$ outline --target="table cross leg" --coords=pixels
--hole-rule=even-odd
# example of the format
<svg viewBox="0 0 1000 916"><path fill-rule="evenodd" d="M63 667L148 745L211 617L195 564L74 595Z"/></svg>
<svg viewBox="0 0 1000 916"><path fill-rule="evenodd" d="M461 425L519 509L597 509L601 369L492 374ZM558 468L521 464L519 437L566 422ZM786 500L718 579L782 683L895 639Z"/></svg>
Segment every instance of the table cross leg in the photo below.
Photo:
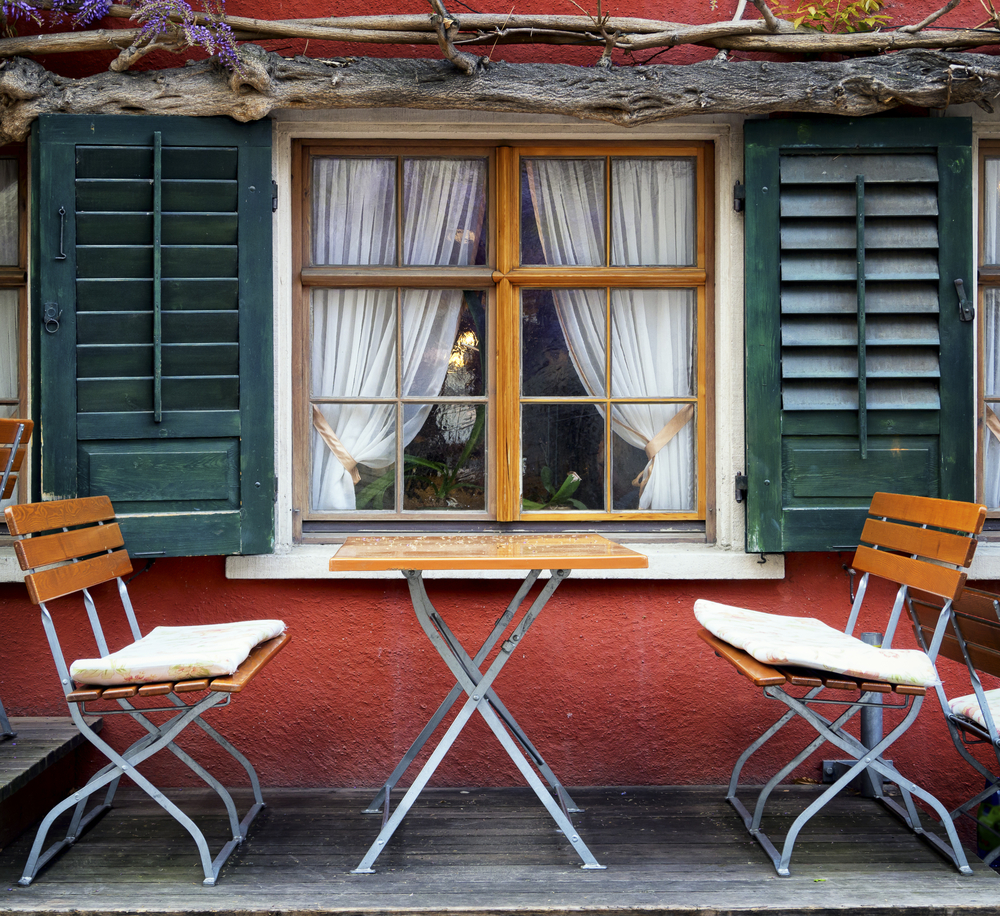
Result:
<svg viewBox="0 0 1000 916"><path fill-rule="evenodd" d="M363 812L367 814L376 814L390 792L412 763L431 736L450 711L462 693L462 687L456 683L404 755L401 760ZM533 570L528 574L505 611L498 619L477 653L473 662L477 669L483 662L515 615L521 604L540 574L541 570ZM430 603L425 593L424 598Z"/></svg>
<svg viewBox="0 0 1000 916"><path fill-rule="evenodd" d="M466 670L466 666L450 644L455 637L446 638L434 623L433 617L437 616L427 597L420 570L405 570L415 611L424 631L469 698L438 744L359 865L352 873L372 873L372 865L474 712L479 711L513 761L583 861L583 868L597 869L602 868L578 834L565 811L556 803L500 721L489 699L492 684L533 622L562 580L568 576L569 570L553 570L550 578L509 637L502 643L500 651L487 670L477 678Z"/></svg>

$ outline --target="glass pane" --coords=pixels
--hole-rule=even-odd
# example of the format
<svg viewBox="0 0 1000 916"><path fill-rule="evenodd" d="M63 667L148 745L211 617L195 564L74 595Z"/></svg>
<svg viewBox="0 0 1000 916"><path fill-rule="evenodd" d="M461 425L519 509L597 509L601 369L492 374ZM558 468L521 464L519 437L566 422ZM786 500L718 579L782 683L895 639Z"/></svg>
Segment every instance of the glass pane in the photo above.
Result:
<svg viewBox="0 0 1000 916"><path fill-rule="evenodd" d="M405 450L404 508L410 510L486 510L486 406L482 404L457 403L451 404L424 405L420 409L427 418Z"/></svg>
<svg viewBox="0 0 1000 916"><path fill-rule="evenodd" d="M464 266L486 264L486 240L485 233L487 162L481 159L410 159L403 162L403 214L404 220L403 263L407 265Z"/></svg>
<svg viewBox="0 0 1000 916"><path fill-rule="evenodd" d="M616 404L613 409L613 472L612 476L613 508L617 511L637 510L665 512L695 511L696 506L695 413L692 405L664 404Z"/></svg>
<svg viewBox="0 0 1000 916"><path fill-rule="evenodd" d="M695 163L692 159L637 159L613 159L612 164L612 264L616 266L681 266L696 264L697 223Z"/></svg>
<svg viewBox="0 0 1000 916"><path fill-rule="evenodd" d="M359 159L320 157L313 160L312 189L312 262L316 265L374 265L391 266L396 264L396 220L395 159Z"/></svg>
<svg viewBox="0 0 1000 916"><path fill-rule="evenodd" d="M1000 264L1000 232L998 232L998 218L1000 218L1000 158L990 157L985 160L985 169L983 195L984 206L983 229L983 263L988 264Z"/></svg>
<svg viewBox="0 0 1000 916"><path fill-rule="evenodd" d="M697 293L692 289L644 290L614 289L611 293L612 327L612 397L690 397L696 394L697 353L696 348Z"/></svg>
<svg viewBox="0 0 1000 916"><path fill-rule="evenodd" d="M983 287L983 363L984 389L986 397L1000 397L1000 288Z"/></svg>
<svg viewBox="0 0 1000 916"><path fill-rule="evenodd" d="M603 418L595 406L567 404L542 405L526 404L522 406L522 446L523 450L522 507L524 511L547 510L570 511L604 511L605 426Z"/></svg>
<svg viewBox="0 0 1000 916"><path fill-rule="evenodd" d="M0 265L19 265L19 216L18 183L19 165L17 159L0 159Z"/></svg>
<svg viewBox="0 0 1000 916"><path fill-rule="evenodd" d="M336 512L394 508L396 439L395 404L352 403L312 405L310 491L310 504L313 511Z"/></svg>
<svg viewBox="0 0 1000 916"><path fill-rule="evenodd" d="M606 207L604 159L538 159L528 158L521 161L521 264L600 266L605 264L605 241Z"/></svg>
<svg viewBox="0 0 1000 916"><path fill-rule="evenodd" d="M402 295L403 344L403 396L408 397L436 397L450 394L465 395L482 395L485 391L484 362L482 355L485 351L485 314L482 292L454 290L403 290Z"/></svg>
<svg viewBox="0 0 1000 916"><path fill-rule="evenodd" d="M394 397L396 392L396 290L348 289L315 289L311 295L312 312L311 367L311 394L315 397Z"/></svg>
<svg viewBox="0 0 1000 916"><path fill-rule="evenodd" d="M521 297L521 387L523 396L571 397L604 396L606 366L605 343L606 326L605 315L606 294L604 289L592 290L523 290Z"/></svg>
<svg viewBox="0 0 1000 916"><path fill-rule="evenodd" d="M14 400L18 399L19 340L19 297L18 290L0 290L0 399L10 399Z"/></svg>

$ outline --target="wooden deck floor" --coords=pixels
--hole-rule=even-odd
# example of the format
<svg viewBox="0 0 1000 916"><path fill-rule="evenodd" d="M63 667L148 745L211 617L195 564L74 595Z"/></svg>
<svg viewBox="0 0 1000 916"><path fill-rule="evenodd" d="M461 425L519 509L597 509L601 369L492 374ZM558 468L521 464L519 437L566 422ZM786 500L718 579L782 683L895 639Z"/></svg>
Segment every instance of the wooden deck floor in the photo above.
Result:
<svg viewBox="0 0 1000 916"><path fill-rule="evenodd" d="M780 879L724 800L721 787L577 789L572 794L587 810L574 821L606 871L586 871L529 790L426 790L378 861L374 875L350 875L377 832L380 818L360 813L371 792L360 790L269 790L268 806L223 871L217 887L204 887L189 835L136 790L123 790L113 810L27 888L16 886L34 831L0 852L0 912L98 914L400 914L573 914L609 910L622 914L823 914L996 915L1000 901L1000 879L973 856L974 876L964 877L872 801L845 797L803 832L792 860L792 877ZM199 822L212 843L221 843L225 825L219 804L203 789L170 793ZM782 809L793 814L814 794L812 787L792 787L782 792Z"/></svg>

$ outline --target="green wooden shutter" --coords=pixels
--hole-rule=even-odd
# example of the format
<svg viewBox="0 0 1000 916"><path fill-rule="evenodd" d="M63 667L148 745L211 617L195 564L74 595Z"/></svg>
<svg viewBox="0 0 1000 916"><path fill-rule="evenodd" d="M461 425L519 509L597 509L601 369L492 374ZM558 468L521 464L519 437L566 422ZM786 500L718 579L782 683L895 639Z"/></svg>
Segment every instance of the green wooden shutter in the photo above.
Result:
<svg viewBox="0 0 1000 916"><path fill-rule="evenodd" d="M971 295L973 277L971 123L966 119L898 119L833 121L759 121L746 124L746 315L747 549L756 553L855 547L872 493L882 490L969 500L974 498L973 322L961 319L956 281Z"/></svg>
<svg viewBox="0 0 1000 916"><path fill-rule="evenodd" d="M33 136L37 192L33 202L37 328L40 375L41 486L44 499L107 494L121 518L127 548L136 556L265 553L272 551L274 514L270 122L242 125L220 118L42 115Z"/></svg>

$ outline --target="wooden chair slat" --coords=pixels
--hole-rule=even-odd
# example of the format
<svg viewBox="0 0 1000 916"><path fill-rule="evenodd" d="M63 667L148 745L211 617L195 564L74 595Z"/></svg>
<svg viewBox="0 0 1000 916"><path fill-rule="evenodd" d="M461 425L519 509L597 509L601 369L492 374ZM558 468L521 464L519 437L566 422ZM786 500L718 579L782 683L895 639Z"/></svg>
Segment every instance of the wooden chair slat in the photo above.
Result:
<svg viewBox="0 0 1000 916"><path fill-rule="evenodd" d="M34 424L32 420L23 418L2 418L0 421L0 442L11 444L16 434L16 430L19 425L23 425L22 442L26 442L33 430Z"/></svg>
<svg viewBox="0 0 1000 916"><path fill-rule="evenodd" d="M829 675L823 672L820 676L824 686L830 689L847 690L856 691L860 689L858 681L837 675Z"/></svg>
<svg viewBox="0 0 1000 916"><path fill-rule="evenodd" d="M985 521L986 513L985 506L972 503L959 502L950 500L879 492L873 496L869 512L871 516L882 517L919 524L976 534L980 532Z"/></svg>
<svg viewBox="0 0 1000 916"><path fill-rule="evenodd" d="M703 640L721 657L727 660L742 674L748 678L757 686L777 686L786 682L785 675L775 668L758 661L748 654L722 641L705 629L699 629L698 636Z"/></svg>
<svg viewBox="0 0 1000 916"><path fill-rule="evenodd" d="M861 544L855 553L852 563L853 567L860 572L866 572L946 598L954 598L964 587L967 577L966 572L934 564L927 561L906 557L883 550L876 550Z"/></svg>
<svg viewBox="0 0 1000 916"><path fill-rule="evenodd" d="M9 506L5 510L9 531L13 535L22 535L112 520L114 519L114 511L110 500L106 495L68 500L62 500Z"/></svg>
<svg viewBox="0 0 1000 916"><path fill-rule="evenodd" d="M861 692L867 692L888 693L892 692L892 684L885 682L881 682L863 681L859 683Z"/></svg>
<svg viewBox="0 0 1000 916"><path fill-rule="evenodd" d="M87 688L79 688L70 692L67 696L68 702L75 703L93 702L101 698L102 692L102 688L95 688L89 687Z"/></svg>
<svg viewBox="0 0 1000 916"><path fill-rule="evenodd" d="M11 470L12 473L17 472L21 466L27 453L27 448L24 444L26 439L22 436L22 444L18 447ZM0 445L0 473L5 469L10 456L12 443L5 445ZM0 437L0 443L4 440Z"/></svg>
<svg viewBox="0 0 1000 916"><path fill-rule="evenodd" d="M811 688L819 687L823 686L822 680L818 677L809 674L805 674L798 671L790 670L779 666L778 670L785 674L787 683L793 686Z"/></svg>
<svg viewBox="0 0 1000 916"><path fill-rule="evenodd" d="M173 686L174 692L179 693L203 691L208 690L210 682L208 678L199 679L176 682Z"/></svg>
<svg viewBox="0 0 1000 916"><path fill-rule="evenodd" d="M134 685L124 685L105 688L102 695L102 699L107 700L126 699L134 697L138 692L138 686Z"/></svg>
<svg viewBox="0 0 1000 916"><path fill-rule="evenodd" d="M284 633L255 647L233 675L213 679L210 686L211 690L220 692L239 693L287 643L290 637L288 633Z"/></svg>
<svg viewBox="0 0 1000 916"><path fill-rule="evenodd" d="M127 552L122 549L110 554L105 554L75 563L48 569L25 576L25 581L31 601L36 604L54 599L71 593L128 574L132 569Z"/></svg>
<svg viewBox="0 0 1000 916"><path fill-rule="evenodd" d="M118 523L111 523L33 537L16 541L14 545L16 554L22 569L31 569L69 560L80 558L123 547L124 543Z"/></svg>
<svg viewBox="0 0 1000 916"><path fill-rule="evenodd" d="M894 692L901 695L920 696L925 696L927 688L919 686L896 684L893 687Z"/></svg>
<svg viewBox="0 0 1000 916"><path fill-rule="evenodd" d="M977 545L975 538L928 528L922 528L869 518L865 523L860 540L868 544L966 567L971 561Z"/></svg>
<svg viewBox="0 0 1000 916"><path fill-rule="evenodd" d="M1000 601L1000 596L974 588L966 588L954 603L953 606L956 611L991 622L1000 627L1000 616L997 612L997 605Z"/></svg>
<svg viewBox="0 0 1000 916"><path fill-rule="evenodd" d="M166 695L174 691L174 684L169 683L147 684L138 687L138 695L143 697L154 696L159 696Z"/></svg>

